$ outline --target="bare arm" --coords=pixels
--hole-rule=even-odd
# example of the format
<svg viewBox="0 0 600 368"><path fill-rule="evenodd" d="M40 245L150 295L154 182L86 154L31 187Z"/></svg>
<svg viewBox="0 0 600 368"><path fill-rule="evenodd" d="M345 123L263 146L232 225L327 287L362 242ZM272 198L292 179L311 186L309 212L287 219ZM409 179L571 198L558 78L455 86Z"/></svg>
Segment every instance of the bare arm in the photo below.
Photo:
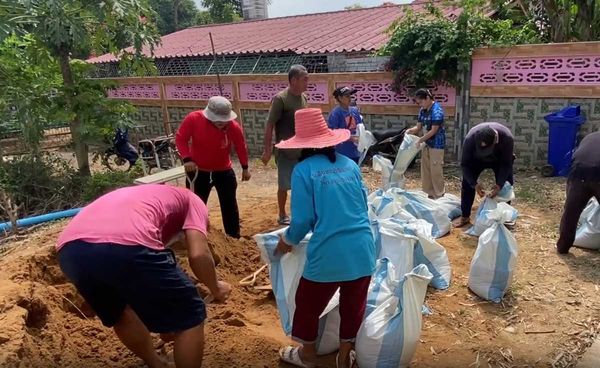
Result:
<svg viewBox="0 0 600 368"><path fill-rule="evenodd" d="M274 125L272 122L268 122L266 125L264 139L264 151L267 152L267 150L271 150L272 149L273 141L272 142L273 135Z"/></svg>
<svg viewBox="0 0 600 368"><path fill-rule="evenodd" d="M214 261L209 249L206 236L198 230L185 230L186 241L188 252L188 259L193 272L200 282L207 286L211 293L217 300L222 301L226 300L229 295L231 288L228 284L218 281L216 273Z"/></svg>
<svg viewBox="0 0 600 368"><path fill-rule="evenodd" d="M406 134L417 135L422 131L422 124L423 123L419 122L414 127L407 130L406 133Z"/></svg>
<svg viewBox="0 0 600 368"><path fill-rule="evenodd" d="M272 153L273 145L273 131L275 127L276 122L280 119L283 112L283 102L277 94L272 100L271 106L269 112L266 125L264 139L264 147L263 151L262 160L265 165L270 161Z"/></svg>

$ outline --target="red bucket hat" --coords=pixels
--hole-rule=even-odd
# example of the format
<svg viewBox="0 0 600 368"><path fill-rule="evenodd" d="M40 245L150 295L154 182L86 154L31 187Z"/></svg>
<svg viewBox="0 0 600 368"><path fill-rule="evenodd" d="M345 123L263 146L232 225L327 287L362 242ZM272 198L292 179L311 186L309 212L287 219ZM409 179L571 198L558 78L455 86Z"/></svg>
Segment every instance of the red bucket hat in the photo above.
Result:
<svg viewBox="0 0 600 368"><path fill-rule="evenodd" d="M295 135L291 138L281 142L275 146L280 149L324 148L334 146L346 141L350 138L350 131L346 129L329 129L322 113L321 109L315 108L306 108L295 111Z"/></svg>

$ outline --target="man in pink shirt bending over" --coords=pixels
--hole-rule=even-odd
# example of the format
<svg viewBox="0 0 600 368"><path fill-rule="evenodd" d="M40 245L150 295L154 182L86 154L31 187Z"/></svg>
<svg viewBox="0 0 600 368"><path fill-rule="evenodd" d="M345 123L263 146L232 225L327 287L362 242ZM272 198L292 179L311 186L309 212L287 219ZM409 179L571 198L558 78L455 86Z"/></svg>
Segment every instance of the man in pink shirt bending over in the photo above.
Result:
<svg viewBox="0 0 600 368"><path fill-rule="evenodd" d="M201 367L204 343L204 321L206 317L205 305L194 284L177 264L174 252L164 246L182 231L185 235L189 262L194 275L207 286L216 301L226 301L231 291L231 286L217 279L214 263L207 244L208 211L202 200L189 190L172 186L151 184L119 189L102 196L84 208L67 226L58 239L57 250L61 269L94 310L105 326L112 327L123 344L152 368L169 366L157 355L149 332L160 333L163 340L174 340L174 357L176 367Z"/></svg>

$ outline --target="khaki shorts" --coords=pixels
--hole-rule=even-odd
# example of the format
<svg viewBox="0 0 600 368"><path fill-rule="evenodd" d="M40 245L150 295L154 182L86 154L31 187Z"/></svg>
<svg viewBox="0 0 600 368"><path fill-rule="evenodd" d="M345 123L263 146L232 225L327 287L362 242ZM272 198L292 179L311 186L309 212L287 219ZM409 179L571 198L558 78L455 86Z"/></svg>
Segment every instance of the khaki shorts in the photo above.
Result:
<svg viewBox="0 0 600 368"><path fill-rule="evenodd" d="M286 191L291 190L291 179L294 168L298 161L299 156L299 152L296 150L279 150L275 149L275 160L277 165L278 179L278 190L284 190Z"/></svg>

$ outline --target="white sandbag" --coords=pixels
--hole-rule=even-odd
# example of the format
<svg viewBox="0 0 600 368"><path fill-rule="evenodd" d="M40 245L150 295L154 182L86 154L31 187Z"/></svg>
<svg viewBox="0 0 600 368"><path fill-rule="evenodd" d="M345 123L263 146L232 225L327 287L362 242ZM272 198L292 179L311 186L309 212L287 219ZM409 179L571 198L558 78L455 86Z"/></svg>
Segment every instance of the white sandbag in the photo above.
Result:
<svg viewBox="0 0 600 368"><path fill-rule="evenodd" d="M579 226L577 230L574 245L581 248L592 249L600 249L600 207L596 199L594 197L588 204L582 213L579 220Z"/></svg>
<svg viewBox="0 0 600 368"><path fill-rule="evenodd" d="M408 221L416 218L402 207L401 203L395 201L395 196L393 196L381 189L379 189L368 196L368 212L370 220L386 219L394 217L395 218Z"/></svg>
<svg viewBox="0 0 600 368"><path fill-rule="evenodd" d="M439 198L435 200L439 205L441 207L446 211L450 220L453 220L461 216L462 216L461 203L460 198L447 192L444 196Z"/></svg>
<svg viewBox="0 0 600 368"><path fill-rule="evenodd" d="M394 218L376 221L375 238L376 249L379 259L386 258L393 264L397 274L402 275L409 272L417 265L425 264L433 276L431 284L436 289L446 289L450 286L451 276L451 268L446 249L434 240L431 234L432 225L424 220L416 220L404 221Z"/></svg>
<svg viewBox="0 0 600 368"><path fill-rule="evenodd" d="M444 208L443 208L435 201L421 195L416 192L406 191L399 188L393 188L388 191L401 206L403 208L416 218L418 219L422 219L432 224L432 236L435 238L439 238L444 236L449 233L452 227L452 224Z"/></svg>
<svg viewBox="0 0 600 368"><path fill-rule="evenodd" d="M338 290L321 315L319 319L319 333L316 345L318 355L327 355L336 352L339 348L339 334L341 319L339 311L339 290Z"/></svg>
<svg viewBox="0 0 600 368"><path fill-rule="evenodd" d="M413 269L411 273L405 275L393 295L381 302L365 319L357 335L356 343L357 363L360 368L403 368L409 365L418 345L422 327L422 308L428 284L432 276L424 265L419 265Z"/></svg>
<svg viewBox="0 0 600 368"><path fill-rule="evenodd" d="M413 255L414 265L424 264L432 274L431 286L437 289L443 290L447 289L450 285L452 273L449 259L446 251L444 247L435 241L431 234L432 225L424 220L416 220L406 224L405 229L406 233L418 237Z"/></svg>
<svg viewBox="0 0 600 368"><path fill-rule="evenodd" d="M312 234L307 235L298 246L294 246L292 252L275 256L274 252L280 237L288 227L264 234L258 234L254 236L264 262L270 265L269 274L272 287L280 317L281 324L286 335L291 335L294 312L296 308L295 297L299 282L303 272L306 259L306 246ZM332 299L322 314L319 321L320 325L317 351L320 356L335 352L339 347L339 331L340 321L338 303L339 305L339 291Z"/></svg>
<svg viewBox="0 0 600 368"><path fill-rule="evenodd" d="M405 134L402 142L399 147L394 163L392 171L394 178L404 178L404 175L410 164L418 154L421 148L417 146L417 142L420 138L414 135Z"/></svg>
<svg viewBox="0 0 600 368"><path fill-rule="evenodd" d="M466 230L465 233L472 236L480 236L485 230L489 228L493 225L495 221L491 220L487 214L488 212L493 211L497 208L499 203L496 200L486 197L480 205L475 216L475 220L473 226ZM505 203L510 210L510 216L507 217L508 219L507 223L515 222L518 216L518 212L516 209Z"/></svg>
<svg viewBox="0 0 600 368"><path fill-rule="evenodd" d="M513 186L507 181L501 189L494 199L495 201L499 203L504 202L510 202L514 200L515 199L515 195Z"/></svg>
<svg viewBox="0 0 600 368"><path fill-rule="evenodd" d="M410 235L405 232L405 224L399 220L391 219L378 220L378 238L375 238L376 248L379 252L377 257L378 259L387 258L394 266L398 275L403 275L410 272L414 267L414 251L418 238L414 235Z"/></svg>
<svg viewBox="0 0 600 368"><path fill-rule="evenodd" d="M503 224L512 218L514 209L506 203L500 203L495 210L486 211L485 215L493 224L479 236L478 246L472 261L469 275L468 286L474 293L484 299L499 303L512 283L517 261L518 247L513 235Z"/></svg>
<svg viewBox="0 0 600 368"><path fill-rule="evenodd" d="M377 306L383 303L387 299L392 296L397 287L400 285L400 278L393 264L386 258L382 258L377 261L376 268L371 280L369 287L365 317L366 318L375 310Z"/></svg>
<svg viewBox="0 0 600 368"><path fill-rule="evenodd" d="M357 149L360 154L359 163L358 161L359 166L362 164L370 147L376 143L377 141L371 132L367 130L364 124L357 124L357 132L359 139L358 145Z"/></svg>
<svg viewBox="0 0 600 368"><path fill-rule="evenodd" d="M375 155L373 158L373 171L382 173L382 178L381 180L383 189L386 189L394 187L403 188L405 187L405 179L403 175L397 175L397 173L393 172L393 165L390 160L379 155Z"/></svg>

